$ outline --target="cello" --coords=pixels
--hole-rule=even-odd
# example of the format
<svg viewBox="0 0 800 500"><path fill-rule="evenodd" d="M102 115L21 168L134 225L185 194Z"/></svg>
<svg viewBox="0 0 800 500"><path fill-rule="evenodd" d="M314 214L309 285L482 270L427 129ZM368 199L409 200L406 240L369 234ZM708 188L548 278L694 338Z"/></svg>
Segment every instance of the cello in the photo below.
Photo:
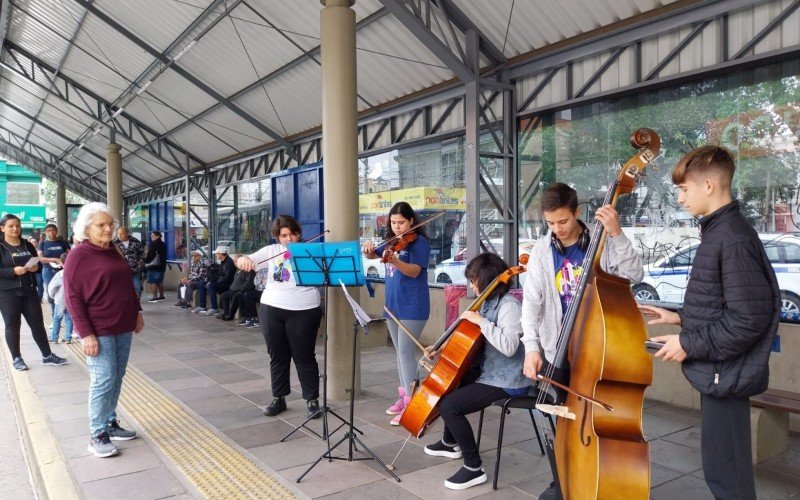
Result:
<svg viewBox="0 0 800 500"><path fill-rule="evenodd" d="M483 336L479 325L463 319L457 319L432 347L433 352L443 349L427 377L413 395L399 422L410 434L419 438L423 436L429 426L439 415L438 405L444 396L458 388L463 377L470 368L475 357L483 344ZM509 283L512 277L525 271L524 265L527 261L527 254L520 257L521 266L512 266L494 279L468 307L468 311L477 311L486 299L500 283Z"/></svg>
<svg viewBox="0 0 800 500"><path fill-rule="evenodd" d="M600 260L607 238L602 223L595 226L583 263L583 272L573 300L563 318L555 358L540 379L537 407L558 417L554 436L545 436L556 485L564 499L624 498L629 499L648 499L650 485L649 448L642 431L642 408L645 389L652 383L652 358L644 348L647 330L631 292L630 283L627 279L609 274L601 269ZM631 145L640 150L622 166L616 178L609 186L604 204L616 205L618 198L633 191L638 176L655 157L660 149L660 138L653 130L642 128L632 134ZM553 380L553 373L569 373L568 387ZM556 406L546 404L548 394L557 393Z"/></svg>

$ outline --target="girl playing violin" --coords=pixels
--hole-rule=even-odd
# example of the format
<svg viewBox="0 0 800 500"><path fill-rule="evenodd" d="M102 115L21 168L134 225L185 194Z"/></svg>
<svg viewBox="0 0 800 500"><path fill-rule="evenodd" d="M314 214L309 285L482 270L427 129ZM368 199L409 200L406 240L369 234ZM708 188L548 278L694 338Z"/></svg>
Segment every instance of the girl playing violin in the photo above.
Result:
<svg viewBox="0 0 800 500"><path fill-rule="evenodd" d="M487 481L471 426L466 416L488 407L496 401L512 396L527 394L532 381L523 375L524 347L520 340L522 333L520 321L521 306L518 300L509 293L509 285L500 282L477 311L465 311L460 318L478 325L486 342L463 379L460 387L443 398L440 404L440 414L446 424L441 441L425 446L425 454L455 459L463 457L463 466L452 476L444 482L446 488L460 490L481 484ZM492 253L484 253L471 260L464 271L473 292L478 296L498 276L509 268L501 257Z"/></svg>
<svg viewBox="0 0 800 500"><path fill-rule="evenodd" d="M249 255L238 257L236 267L244 271L268 269L268 278L262 295L259 313L261 329L270 355L270 369L273 400L262 412L267 416L275 416L288 409L284 398L290 394L290 361L294 361L302 391L302 396L306 401L306 417L317 418L321 415L318 401L319 393L319 369L315 354L316 337L321 321L320 296L316 287L296 285L287 249L288 244L302 241L302 229L298 220L288 215L279 215L272 223L271 232L277 243L266 246Z"/></svg>
<svg viewBox="0 0 800 500"><path fill-rule="evenodd" d="M430 244L422 227L410 229L420 222L412 207L406 202L398 202L390 209L386 243L376 246L371 240L363 244L362 251L369 258L381 257L386 264L385 293L385 306L419 339L430 312L430 302L427 273L430 251ZM412 383L416 376L418 355L416 345L404 334L398 335L399 325L387 316L387 326L396 349L400 385L398 389L399 399L386 410L387 414L394 416L390 425L399 425L400 416L410 400Z"/></svg>

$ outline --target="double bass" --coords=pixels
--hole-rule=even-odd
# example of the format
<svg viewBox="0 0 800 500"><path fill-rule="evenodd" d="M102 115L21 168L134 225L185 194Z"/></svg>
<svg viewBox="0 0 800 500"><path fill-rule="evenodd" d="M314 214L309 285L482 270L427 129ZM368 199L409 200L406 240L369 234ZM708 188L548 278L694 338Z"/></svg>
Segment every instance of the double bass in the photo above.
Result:
<svg viewBox="0 0 800 500"><path fill-rule="evenodd" d="M603 272L599 263L607 238L602 223L595 226L583 264L583 272L573 300L564 316L554 361L540 377L538 402L542 410L558 415L555 436L547 436L547 448L557 485L563 499L648 498L650 483L649 447L642 432L642 408L645 389L652 383L652 358L645 349L644 343L648 337L646 326L632 295L629 280ZM655 157L660 149L660 138L653 130L642 128L633 133L630 143L639 151L623 165L614 181L610 184L604 204L615 206L619 196L633 192L638 176ZM547 394L560 393L552 376L559 371L569 374L568 386L553 406L546 404Z"/></svg>
<svg viewBox="0 0 800 500"><path fill-rule="evenodd" d="M439 416L438 405L444 396L458 388L463 377L469 369L483 342L480 326L466 320L459 318L431 348L435 352L442 349L438 359L427 377L413 395L399 422L410 434L419 438L423 436L430 424ZM468 307L468 311L477 311L486 299L500 283L509 283L512 277L525 271L524 265L527 261L527 255L520 258L521 266L513 266L495 278Z"/></svg>

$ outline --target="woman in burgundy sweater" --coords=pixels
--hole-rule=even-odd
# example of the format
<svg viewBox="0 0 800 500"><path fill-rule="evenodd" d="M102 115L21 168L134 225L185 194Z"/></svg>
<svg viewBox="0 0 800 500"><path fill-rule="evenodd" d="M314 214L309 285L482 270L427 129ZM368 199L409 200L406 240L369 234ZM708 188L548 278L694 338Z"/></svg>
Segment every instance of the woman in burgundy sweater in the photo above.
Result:
<svg viewBox="0 0 800 500"><path fill-rule="evenodd" d="M89 203L81 208L74 227L74 238L77 245L71 252L64 270L67 307L72 317L75 331L80 336L90 375L89 411L91 439L87 449L97 457L107 457L117 454L118 450L111 441L131 440L137 433L120 427L115 410L117 405L130 351L133 334L141 331L144 325L138 298L130 277L130 266L112 241L116 224L107 206L101 203Z"/></svg>

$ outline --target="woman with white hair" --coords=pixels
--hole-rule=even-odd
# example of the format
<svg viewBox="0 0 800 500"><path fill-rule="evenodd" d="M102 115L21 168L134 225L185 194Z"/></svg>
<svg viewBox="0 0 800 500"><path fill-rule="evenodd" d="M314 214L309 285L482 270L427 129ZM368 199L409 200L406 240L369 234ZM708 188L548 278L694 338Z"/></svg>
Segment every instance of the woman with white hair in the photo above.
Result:
<svg viewBox="0 0 800 500"><path fill-rule="evenodd" d="M107 457L119 453L112 441L133 440L137 433L120 427L115 411L128 361L133 334L141 332L144 322L138 298L130 278L130 267L116 246L112 243L116 224L107 206L101 203L89 203L81 208L74 226L74 247L64 268L64 279L66 286L66 303L73 320L74 329L80 337L90 375L89 411L91 439L87 449L97 457Z"/></svg>

